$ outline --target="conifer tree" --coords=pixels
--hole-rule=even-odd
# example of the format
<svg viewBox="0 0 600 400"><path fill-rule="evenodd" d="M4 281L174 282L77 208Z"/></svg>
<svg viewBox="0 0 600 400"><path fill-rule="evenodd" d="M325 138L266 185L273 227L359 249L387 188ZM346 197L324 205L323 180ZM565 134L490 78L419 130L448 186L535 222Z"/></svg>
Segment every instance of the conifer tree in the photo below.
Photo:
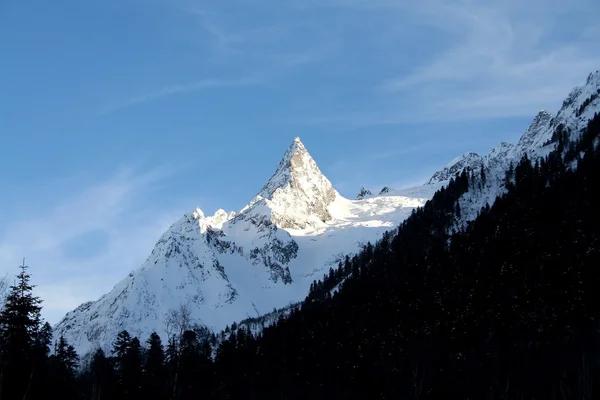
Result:
<svg viewBox="0 0 600 400"><path fill-rule="evenodd" d="M43 367L39 364L40 360L36 360L36 338L41 328L41 299L33 295L33 286L30 282L29 272L24 260L20 267L21 271L17 276L17 283L11 287L0 315L0 398L26 398L30 395L34 381Z"/></svg>
<svg viewBox="0 0 600 400"><path fill-rule="evenodd" d="M90 372L92 385L91 390L91 400L104 400L114 399L116 392L115 388L117 377L113 364L110 359L106 357L105 353L102 349L98 349L93 356L90 365Z"/></svg>
<svg viewBox="0 0 600 400"><path fill-rule="evenodd" d="M159 335L155 332L153 332L147 341L148 350L145 362L143 379L145 390L145 398L158 400L166 398L166 385L167 379L165 361L165 352Z"/></svg>
<svg viewBox="0 0 600 400"><path fill-rule="evenodd" d="M118 366L124 360L127 353L131 345L131 341L132 339L128 331L124 330L119 333L115 341L113 344L112 355L116 359Z"/></svg>
<svg viewBox="0 0 600 400"><path fill-rule="evenodd" d="M127 356L131 347L132 339L128 331L124 330L119 332L113 346L111 353L117 377L117 384L119 393L122 398L126 398L127 385L126 378L127 374L126 370L127 362Z"/></svg>
<svg viewBox="0 0 600 400"><path fill-rule="evenodd" d="M167 374L168 378L167 379L167 391L169 398L175 398L177 390L178 382L178 375L180 359L179 350L175 336L171 336L167 345L165 355Z"/></svg>
<svg viewBox="0 0 600 400"><path fill-rule="evenodd" d="M140 342L138 338L134 336L130 341L124 358L121 363L121 373L124 389L125 398L129 399L132 398L139 398L142 381L142 350Z"/></svg>
<svg viewBox="0 0 600 400"><path fill-rule="evenodd" d="M53 334L51 325L47 322L45 322L40 329L36 334L34 338L34 345L36 349L40 356L44 357L48 357L50 353L50 347L52 340Z"/></svg>
<svg viewBox="0 0 600 400"><path fill-rule="evenodd" d="M69 345L62 335L55 344L54 352L50 358L50 375L49 383L51 387L51 397L64 399L71 398L75 398L76 394L76 375L78 362L79 358L73 346Z"/></svg>
<svg viewBox="0 0 600 400"><path fill-rule="evenodd" d="M199 345L196 332L189 330L182 335L180 346L180 360L178 368L179 369L178 373L179 377L178 384L178 392L182 398L189 398L199 389L199 371L201 364L200 346Z"/></svg>

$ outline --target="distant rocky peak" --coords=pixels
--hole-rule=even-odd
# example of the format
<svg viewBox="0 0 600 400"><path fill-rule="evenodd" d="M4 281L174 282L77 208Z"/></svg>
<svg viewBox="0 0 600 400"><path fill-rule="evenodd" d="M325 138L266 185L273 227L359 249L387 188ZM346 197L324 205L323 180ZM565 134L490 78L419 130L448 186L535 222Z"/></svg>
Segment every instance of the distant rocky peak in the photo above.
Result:
<svg viewBox="0 0 600 400"><path fill-rule="evenodd" d="M600 85L600 70L596 70L596 71L589 74L587 79L586 81L586 85Z"/></svg>
<svg viewBox="0 0 600 400"><path fill-rule="evenodd" d="M384 187L380 190L379 195L383 195L388 193L390 192L390 188L387 186Z"/></svg>
<svg viewBox="0 0 600 400"><path fill-rule="evenodd" d="M331 183L323 174L299 138L295 138L284 154L275 172L252 201L242 212L251 212L264 203L270 210L271 219L278 227L287 228L303 229L316 219L324 222L331 219L328 208L338 195Z"/></svg>
<svg viewBox="0 0 600 400"><path fill-rule="evenodd" d="M199 208L198 207L193 211L192 215L194 219L200 219L205 217L205 215L203 211Z"/></svg>
<svg viewBox="0 0 600 400"><path fill-rule="evenodd" d="M560 122L563 123L566 116L567 118L592 96L596 96L600 95L600 69L594 72L589 74L584 86L575 87L563 102L561 109L557 114L557 118L562 117Z"/></svg>
<svg viewBox="0 0 600 400"><path fill-rule="evenodd" d="M518 146L524 149L526 149L534 144L537 137L538 136L546 133L552 121L553 117L551 113L545 110L541 110L536 116L531 123L528 128L525 132L521 137L519 141Z"/></svg>
<svg viewBox="0 0 600 400"><path fill-rule="evenodd" d="M447 166L433 175L427 183L428 184L435 184L449 180L458 173L464 170L477 170L483 165L483 157L476 153L468 152L451 161Z"/></svg>
<svg viewBox="0 0 600 400"><path fill-rule="evenodd" d="M356 197L357 200L361 200L368 196L372 196L372 192L370 190L366 189L362 186L361 186L359 191Z"/></svg>
<svg viewBox="0 0 600 400"><path fill-rule="evenodd" d="M235 216L235 213L232 212L228 213L224 210L222 209L218 209L215 213L213 217L211 217L210 225L215 228L221 228L224 223L229 220Z"/></svg>
<svg viewBox="0 0 600 400"><path fill-rule="evenodd" d="M192 223L196 224L199 228L201 233L205 233L207 229L212 228L216 228L221 229L225 222L231 219L235 216L234 212L227 213L225 210L221 209L217 210L213 216L206 216L200 208L196 208L191 214L187 214L188 218L187 219L188 223Z"/></svg>
<svg viewBox="0 0 600 400"><path fill-rule="evenodd" d="M552 113L546 110L540 110L530 125L528 129L528 130L532 130L538 128L539 126L547 124L552 118Z"/></svg>
<svg viewBox="0 0 600 400"><path fill-rule="evenodd" d="M324 178L316 163L310 155L298 136L293 141L284 154L275 172L260 191L258 195L263 198L270 199L277 189L282 189L289 185L298 185L301 178L305 178L309 180L320 180Z"/></svg>

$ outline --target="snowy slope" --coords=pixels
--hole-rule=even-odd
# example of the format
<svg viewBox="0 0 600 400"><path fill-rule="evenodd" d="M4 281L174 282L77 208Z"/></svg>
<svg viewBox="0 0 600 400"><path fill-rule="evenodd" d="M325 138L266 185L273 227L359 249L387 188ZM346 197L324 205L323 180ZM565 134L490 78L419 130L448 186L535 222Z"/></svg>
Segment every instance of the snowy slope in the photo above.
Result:
<svg viewBox="0 0 600 400"><path fill-rule="evenodd" d="M411 214L413 209L422 205L453 176L464 169L479 171L483 166L487 177L486 185L465 194L461 200L463 223L472 219L486 202L492 204L496 196L503 193L505 173L511 162L516 163L526 152L532 160L553 150L552 135L560 124L569 129L575 136L600 107L600 71L589 76L585 85L572 91L555 117L545 110L538 114L517 144L502 143L485 156L466 152L437 173L423 186L397 190L385 186L376 196L362 187L357 200L350 200L341 196L321 172L300 139L295 139L285 153L274 174L252 200L238 213L219 211L213 216L206 216L198 209L184 216L166 231L142 266L116 285L111 291L96 301L84 304L68 314L55 328L56 335L64 335L81 355L100 346L106 349L119 331L125 329L144 340L154 330L165 338L164 314L169 310L186 303L192 312L192 320L217 331L236 321L257 317L304 299L312 281L319 278L347 254L356 252L362 243L376 240Z"/></svg>
<svg viewBox="0 0 600 400"><path fill-rule="evenodd" d="M218 331L235 321L256 317L304 299L312 282L350 253L356 252L361 244L376 240L407 217L414 208L424 204L434 190L391 194L359 200L349 200L341 196L322 173L300 140L296 138L285 153L274 174L252 200L239 213L230 213L220 210L213 216L206 216L199 208L184 216L164 233L143 265L120 282L108 293L96 301L84 304L66 315L55 328L56 335L63 335L82 354L99 347L108 348L118 332L124 329L144 340L154 330L165 337L165 313L184 304L191 308L193 321Z"/></svg>

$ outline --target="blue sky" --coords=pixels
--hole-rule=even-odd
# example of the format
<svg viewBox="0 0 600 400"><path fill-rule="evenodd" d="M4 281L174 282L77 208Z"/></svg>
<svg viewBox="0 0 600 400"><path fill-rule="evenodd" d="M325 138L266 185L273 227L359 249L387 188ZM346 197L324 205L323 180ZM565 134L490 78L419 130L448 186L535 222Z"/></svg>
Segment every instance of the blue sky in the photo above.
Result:
<svg viewBox="0 0 600 400"><path fill-rule="evenodd" d="M97 298L144 261L158 237L177 217L199 205L208 214L219 208L238 211L266 182L292 139L299 135L321 168L341 193L353 197L361 185L377 190L384 185L400 187L419 183L464 151L486 152L502 140L515 142L540 108L555 112L572 87L583 83L588 73L599 68L600 4L597 0L464 1L436 0L218 0L63 0L59 2L3 0L0 7L0 208L0 271L13 274L22 257L27 257L39 293L45 300L45 315L52 323L81 302Z"/></svg>

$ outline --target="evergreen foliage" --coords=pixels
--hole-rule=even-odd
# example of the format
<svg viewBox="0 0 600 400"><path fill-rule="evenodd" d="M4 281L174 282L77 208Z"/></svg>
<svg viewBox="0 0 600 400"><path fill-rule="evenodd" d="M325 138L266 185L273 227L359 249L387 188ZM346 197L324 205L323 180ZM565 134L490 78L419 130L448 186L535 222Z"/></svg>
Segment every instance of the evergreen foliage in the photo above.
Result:
<svg viewBox="0 0 600 400"><path fill-rule="evenodd" d="M252 382L243 388L266 398L444 398L450 394L456 398L592 398L600 394L593 384L600 377L597 353L599 312L597 306L598 266L600 259L600 213L595 205L600 203L600 152L598 146L600 118L593 118L585 133L573 141L561 131L559 149L540 162L532 163L526 156L506 174L508 193L482 209L478 218L463 231L449 236L448 230L457 214L458 198L474 184L466 173L459 176L401 225L393 240L381 240L314 284L302 307L252 340L251 345L239 346L238 333L230 333L227 341L220 343L214 367L222 377L221 397L240 398L239 382ZM244 363L244 374L234 374L233 363ZM577 169L571 169L572 161L578 161ZM336 285L337 295L328 293ZM344 270L342 280L335 275ZM482 169L479 182L486 178Z"/></svg>
<svg viewBox="0 0 600 400"><path fill-rule="evenodd" d="M155 332L153 332L147 341L148 352L145 361L143 373L143 382L144 398L151 400L167 399L167 386L166 382L167 372L165 362L166 361L164 349L159 335Z"/></svg>
<svg viewBox="0 0 600 400"><path fill-rule="evenodd" d="M38 382L44 373L43 365L44 359L47 355L48 333L41 321L41 299L33 295L33 286L30 282L28 268L23 260L23 264L19 267L21 271L17 276L17 283L11 287L0 314L0 356L1 360L0 381L0 398L28 398L33 396Z"/></svg>
<svg viewBox="0 0 600 400"><path fill-rule="evenodd" d="M66 340L61 336L55 345L54 352L49 359L49 387L52 398L74 398L77 393L77 384L76 380L79 358L73 346L67 344Z"/></svg>

